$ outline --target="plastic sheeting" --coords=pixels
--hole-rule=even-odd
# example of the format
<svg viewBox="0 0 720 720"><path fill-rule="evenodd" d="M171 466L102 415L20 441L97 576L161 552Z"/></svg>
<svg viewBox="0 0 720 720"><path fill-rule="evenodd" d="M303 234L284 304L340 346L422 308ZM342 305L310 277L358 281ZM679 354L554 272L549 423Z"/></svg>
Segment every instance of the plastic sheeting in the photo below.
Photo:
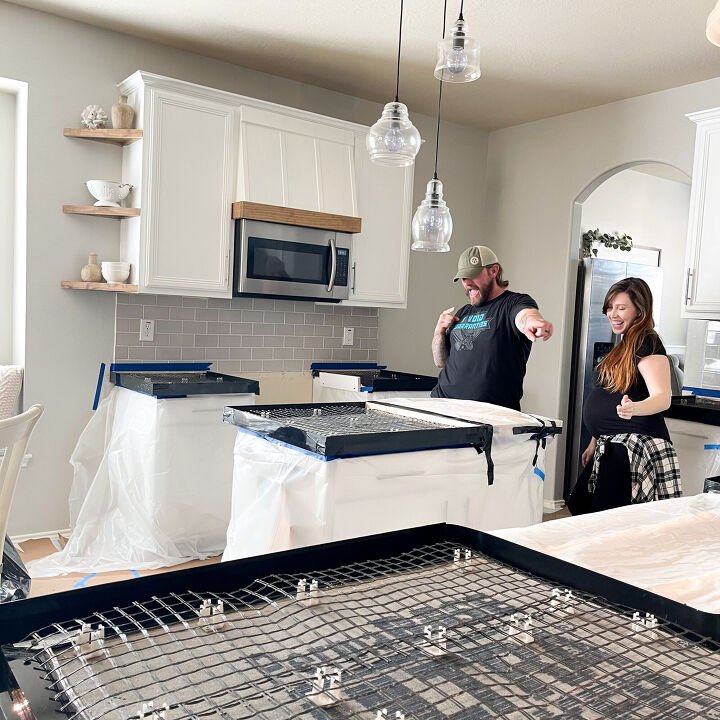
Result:
<svg viewBox="0 0 720 720"><path fill-rule="evenodd" d="M671 438L679 459L683 496L694 495L702 493L705 479L720 474L720 427L711 425L672 418L667 418L666 422Z"/></svg>
<svg viewBox="0 0 720 720"><path fill-rule="evenodd" d="M601 512L551 521L535 527L493 531L493 534L512 542L564 560L707 612L720 613L720 494L702 494L694 496L633 505Z"/></svg>
<svg viewBox="0 0 720 720"><path fill-rule="evenodd" d="M539 446L528 434L512 435L512 427L541 424L519 412L487 404L430 399L416 401L432 412L467 414L496 420L492 449L495 468L493 485L488 485L486 457L472 448L455 448L326 460L239 429L236 440L231 519L223 561L441 522L455 523L481 530L536 523L542 519L543 496L542 465L544 450L540 446L536 466L532 464ZM413 400L393 398L393 404L410 405Z"/></svg>
<svg viewBox="0 0 720 720"><path fill-rule="evenodd" d="M74 479L69 498L72 534L63 551L27 564L31 577L43 577L74 572L99 572L126 569L153 569L220 554L225 546L232 490L234 428L222 423L222 410L225 405L254 404L254 395L202 395L161 400L116 386L102 402L81 435L70 460L74 468Z"/></svg>
<svg viewBox="0 0 720 720"><path fill-rule="evenodd" d="M0 578L0 602L3 603L23 599L29 595L31 582L30 577L23 563L17 550L7 535L4 540L4 547L1 562L2 572Z"/></svg>

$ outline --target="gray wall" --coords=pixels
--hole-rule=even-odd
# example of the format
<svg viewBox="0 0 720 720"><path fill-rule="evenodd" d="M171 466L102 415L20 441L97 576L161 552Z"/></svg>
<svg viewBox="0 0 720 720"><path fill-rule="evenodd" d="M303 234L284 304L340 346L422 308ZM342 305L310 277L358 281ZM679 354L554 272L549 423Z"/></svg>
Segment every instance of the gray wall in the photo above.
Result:
<svg viewBox="0 0 720 720"><path fill-rule="evenodd" d="M546 316L555 323L556 333L550 342L533 349L525 382L524 408L555 417L565 418L567 411L576 264L580 239L580 226L573 227L575 203L584 201L588 193L613 170L631 163L658 161L671 165L691 176L693 162L695 127L684 114L717 106L720 93L720 79L714 79L491 133L488 152L487 204L489 232L497 239L499 257L506 259L519 286L535 296ZM561 439L559 457L555 448L548 455L548 479L545 489L546 499L562 497L562 472L555 473L555 466L561 468L565 442Z"/></svg>
<svg viewBox="0 0 720 720"><path fill-rule="evenodd" d="M25 405L41 401L47 409L31 440L33 457L18 486L9 532L19 534L47 531L68 526L67 497L72 475L68 460L77 439L89 416L99 363L113 358L115 298L111 293L62 291L59 280L77 278L91 251L106 258L119 252L119 224L114 220L62 215L62 204L88 201L83 182L92 177L120 177L121 155L117 147L63 138L62 127L79 127L81 109L89 103L99 103L107 110L117 99L116 83L140 69L369 125L378 118L382 105L242 68L0 1L0 74L29 83L28 154L28 239L26 368ZM402 369L411 369L422 355L429 358L426 336L445 302L453 258L412 258L409 308L392 317L389 333L381 334L378 358ZM443 122L440 171L456 221L455 251L464 243L464 233L474 234L482 218L485 133ZM418 202L431 175L435 119L414 114L413 119L427 141L419 156L415 193Z"/></svg>
<svg viewBox="0 0 720 720"><path fill-rule="evenodd" d="M444 254L411 252L407 310L380 309L380 361L394 369L430 374L438 373L433 363L430 348L433 330L441 312L451 306L460 307L467 302L461 283L452 283L459 256L464 249L475 244L484 244L496 248L496 239L485 232L485 172L487 156L487 134L456 126L451 135L444 127L441 131L438 175L444 185L444 196L453 217L453 234L450 242L451 252ZM423 132L427 142L416 161L414 192L414 208L424 199L427 182L432 178L434 161L434 134ZM445 90L463 92L463 87Z"/></svg>

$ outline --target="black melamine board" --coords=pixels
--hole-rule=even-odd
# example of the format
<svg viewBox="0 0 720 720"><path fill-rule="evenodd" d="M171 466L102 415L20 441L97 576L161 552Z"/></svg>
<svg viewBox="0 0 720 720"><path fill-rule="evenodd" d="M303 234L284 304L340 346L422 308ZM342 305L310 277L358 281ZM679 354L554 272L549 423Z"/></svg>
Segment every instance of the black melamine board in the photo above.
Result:
<svg viewBox="0 0 720 720"><path fill-rule="evenodd" d="M378 403L373 403L376 409L369 409L364 402L309 403L281 405L229 406L223 410L223 421L264 437L329 458L342 458L378 454L458 447L474 447L480 452L489 448L492 438L492 425L462 421L464 425L453 426L433 423L433 413L423 413L427 420L407 419L400 415L380 412ZM380 422L387 426L387 431L380 431ZM358 428L367 428L365 432Z"/></svg>
<svg viewBox="0 0 720 720"><path fill-rule="evenodd" d="M154 372L115 372L115 379L116 385L159 398L168 398L185 397L189 395L230 394L250 393L259 394L259 385L258 381L245 378L208 371L184 374L180 373Z"/></svg>

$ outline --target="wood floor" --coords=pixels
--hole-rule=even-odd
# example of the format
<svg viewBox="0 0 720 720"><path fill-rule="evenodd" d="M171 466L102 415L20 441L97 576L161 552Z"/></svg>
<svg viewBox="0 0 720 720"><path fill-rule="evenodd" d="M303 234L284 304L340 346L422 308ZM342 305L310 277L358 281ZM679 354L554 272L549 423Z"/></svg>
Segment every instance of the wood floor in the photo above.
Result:
<svg viewBox="0 0 720 720"><path fill-rule="evenodd" d="M30 597L34 597L71 590L76 590L112 582L130 580L135 578L167 572L171 572L204 565L220 563L221 555L203 560L198 560L170 567L153 570L128 570L99 573L73 573L61 576L46 578L36 578L32 580ZM32 560L47 556L59 550L50 538L27 540L19 545L22 560L26 563ZM571 516L566 507L556 512L543 515L543 522ZM55 542L62 547L67 540L60 536Z"/></svg>

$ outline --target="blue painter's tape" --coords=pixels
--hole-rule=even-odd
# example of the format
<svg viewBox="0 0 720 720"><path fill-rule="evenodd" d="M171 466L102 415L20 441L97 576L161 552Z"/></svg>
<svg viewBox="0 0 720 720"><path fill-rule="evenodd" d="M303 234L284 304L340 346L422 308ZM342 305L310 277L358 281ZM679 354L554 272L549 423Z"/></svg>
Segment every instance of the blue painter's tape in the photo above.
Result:
<svg viewBox="0 0 720 720"><path fill-rule="evenodd" d="M141 577L139 573L136 570L132 569L131 568L130 572L133 576L134 577L138 578Z"/></svg>
<svg viewBox="0 0 720 720"><path fill-rule="evenodd" d="M334 458L315 453L307 449L296 446L277 439L268 437L262 433L251 430L248 428L238 427L238 432L240 432L253 435L266 441L312 457L322 461L328 461L334 459Z"/></svg>
<svg viewBox="0 0 720 720"><path fill-rule="evenodd" d="M365 457L390 454L398 454L421 451L421 448L412 448L390 452L384 451L370 452L366 452L359 455L350 454L341 456L330 456L322 455L286 442L273 438L267 436L261 433L242 427L237 427L238 432L248 433L266 441L312 457L324 462L354 458L355 457ZM433 449L452 449L469 447L466 443L459 445L448 445Z"/></svg>
<svg viewBox="0 0 720 720"><path fill-rule="evenodd" d="M74 585L73 585L71 589L82 588L86 587L86 582L97 576L97 573L93 573L84 577Z"/></svg>
<svg viewBox="0 0 720 720"><path fill-rule="evenodd" d="M319 371L332 370L374 369L377 370L383 370L388 367L373 363L354 362L340 363L329 363L315 362L310 364L310 369Z"/></svg>
<svg viewBox="0 0 720 720"><path fill-rule="evenodd" d="M360 391L363 392L372 392L374 388L371 386L361 386Z"/></svg>
<svg viewBox="0 0 720 720"><path fill-rule="evenodd" d="M543 482L545 479L545 474L541 469L536 466L535 466L534 470L534 474L538 476Z"/></svg>
<svg viewBox="0 0 720 720"><path fill-rule="evenodd" d="M98 380L92 408L94 412L97 408L99 403L99 399L101 392L102 384L104 377L106 364L101 362Z"/></svg>
<svg viewBox="0 0 720 720"><path fill-rule="evenodd" d="M720 398L720 390L714 390L689 386L683 386L682 390L691 391L694 395L702 397L707 397Z"/></svg>
<svg viewBox="0 0 720 720"><path fill-rule="evenodd" d="M720 444L705 444L704 447L705 450L719 450L720 448Z"/></svg>

